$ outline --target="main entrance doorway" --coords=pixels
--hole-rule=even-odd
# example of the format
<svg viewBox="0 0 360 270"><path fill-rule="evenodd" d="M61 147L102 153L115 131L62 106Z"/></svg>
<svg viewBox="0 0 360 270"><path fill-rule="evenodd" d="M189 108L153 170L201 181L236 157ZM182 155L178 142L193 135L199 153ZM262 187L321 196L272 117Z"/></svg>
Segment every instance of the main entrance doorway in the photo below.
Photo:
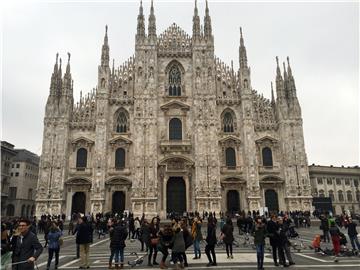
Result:
<svg viewBox="0 0 360 270"><path fill-rule="evenodd" d="M166 203L167 201L166 209L167 213L173 213L182 215L186 210L186 187L184 179L181 177L170 177L168 181L167 182L167 186Z"/></svg>
<svg viewBox="0 0 360 270"><path fill-rule="evenodd" d="M123 191L115 191L112 196L112 213L114 214L118 213L117 214L123 213L123 212L125 209L125 195Z"/></svg>
<svg viewBox="0 0 360 270"><path fill-rule="evenodd" d="M75 192L75 193L72 198L72 208L71 213L81 213L85 214L86 202L86 196L84 192Z"/></svg>
<svg viewBox="0 0 360 270"><path fill-rule="evenodd" d="M269 213L272 212L278 212L279 210L278 200L278 196L275 190L271 189L269 189L265 191L265 204L268 209Z"/></svg>
<svg viewBox="0 0 360 270"><path fill-rule="evenodd" d="M236 190L229 190L227 193L227 211L232 214L236 213L240 211L240 205L239 192Z"/></svg>

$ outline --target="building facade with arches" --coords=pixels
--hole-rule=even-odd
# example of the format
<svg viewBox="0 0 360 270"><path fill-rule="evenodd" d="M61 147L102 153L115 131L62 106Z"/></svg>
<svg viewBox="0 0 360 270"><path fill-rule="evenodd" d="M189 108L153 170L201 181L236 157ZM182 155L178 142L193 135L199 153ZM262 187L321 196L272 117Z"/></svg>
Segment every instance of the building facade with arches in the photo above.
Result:
<svg viewBox="0 0 360 270"><path fill-rule="evenodd" d="M64 214L69 216L74 212L118 212L129 210L137 214L166 216L169 212L200 211L223 211L256 210L267 205L269 210L309 210L311 206L311 189L304 142L301 111L290 64L281 72L278 61L275 67L276 97L272 88L272 100L266 99L252 87L244 39L240 30L238 69L223 62L215 56L214 39L209 9L206 3L204 22L201 26L198 8L194 7L192 37L174 23L161 34L157 34L154 8L152 3L146 32L144 9L140 5L135 38L135 54L119 66L110 63L110 51L107 26L101 53L97 87L74 103L72 78L70 68L70 53L64 74L57 54L45 111L43 143L37 194L37 213Z"/></svg>

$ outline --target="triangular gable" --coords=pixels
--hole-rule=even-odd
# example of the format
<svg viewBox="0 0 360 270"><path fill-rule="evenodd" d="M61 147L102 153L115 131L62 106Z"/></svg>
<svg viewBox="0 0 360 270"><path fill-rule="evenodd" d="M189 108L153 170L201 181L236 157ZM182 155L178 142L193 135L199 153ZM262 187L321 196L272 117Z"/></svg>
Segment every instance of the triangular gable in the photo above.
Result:
<svg viewBox="0 0 360 270"><path fill-rule="evenodd" d="M91 140L85 137L82 136L72 141L72 144L75 145L82 141L86 142L86 143L91 145L94 144L94 141Z"/></svg>
<svg viewBox="0 0 360 270"><path fill-rule="evenodd" d="M110 144L115 144L119 142L122 142L126 144L132 144L132 141L123 136L119 135L120 136L117 136L109 141Z"/></svg>
<svg viewBox="0 0 360 270"><path fill-rule="evenodd" d="M224 138L220 140L219 141L220 144L222 144L228 141L235 141L235 143L241 143L241 140L235 136L234 135L231 135L227 136Z"/></svg>
<svg viewBox="0 0 360 270"><path fill-rule="evenodd" d="M256 143L260 143L265 141L267 140L272 142L273 143L278 143L279 141L279 140L275 138L268 135L267 135L265 136L264 136L260 138L255 141Z"/></svg>
<svg viewBox="0 0 360 270"><path fill-rule="evenodd" d="M173 100L165 104L160 107L163 110L169 110L171 108L179 108L183 110L189 110L190 108L190 106L180 101L176 100Z"/></svg>

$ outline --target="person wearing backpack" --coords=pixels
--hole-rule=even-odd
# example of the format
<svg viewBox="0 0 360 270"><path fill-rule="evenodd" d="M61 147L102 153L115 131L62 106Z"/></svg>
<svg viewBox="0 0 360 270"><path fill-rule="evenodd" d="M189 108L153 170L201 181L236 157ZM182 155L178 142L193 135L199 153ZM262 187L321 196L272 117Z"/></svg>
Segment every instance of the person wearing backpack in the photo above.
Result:
<svg viewBox="0 0 360 270"><path fill-rule="evenodd" d="M49 270L50 268L51 262L53 258L53 257L55 253L55 269L58 269L59 259L60 247L62 243L62 238L61 240L62 232L54 221L52 223L49 230L48 237L48 257L47 268L45 269Z"/></svg>

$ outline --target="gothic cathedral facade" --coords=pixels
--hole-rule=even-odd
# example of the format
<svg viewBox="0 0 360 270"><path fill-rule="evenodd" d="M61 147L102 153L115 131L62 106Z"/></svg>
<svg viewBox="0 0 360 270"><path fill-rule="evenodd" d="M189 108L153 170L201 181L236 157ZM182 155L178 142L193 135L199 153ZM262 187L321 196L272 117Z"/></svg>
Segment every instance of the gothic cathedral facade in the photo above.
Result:
<svg viewBox="0 0 360 270"><path fill-rule="evenodd" d="M135 54L117 68L110 61L107 27L102 48L97 87L74 104L73 93L73 82L70 69L70 53L64 75L57 57L51 79L50 92L46 105L42 151L36 202L36 215L44 213L70 215L74 212L86 213L131 211L138 215L144 213L149 216L158 214L163 217L169 212L200 211L224 211L255 210L267 206L269 211L284 210L309 210L312 202L309 174L304 142L301 110L296 92L295 83L289 61L281 73L277 57L275 96L273 88L271 101L265 98L252 88L251 75L242 33L240 28L239 69L227 65L214 55L214 39L207 2L203 25L201 25L196 4L194 9L192 37L174 23L161 34L157 36L154 9L152 2L146 34L142 4L140 5L135 42Z"/></svg>

